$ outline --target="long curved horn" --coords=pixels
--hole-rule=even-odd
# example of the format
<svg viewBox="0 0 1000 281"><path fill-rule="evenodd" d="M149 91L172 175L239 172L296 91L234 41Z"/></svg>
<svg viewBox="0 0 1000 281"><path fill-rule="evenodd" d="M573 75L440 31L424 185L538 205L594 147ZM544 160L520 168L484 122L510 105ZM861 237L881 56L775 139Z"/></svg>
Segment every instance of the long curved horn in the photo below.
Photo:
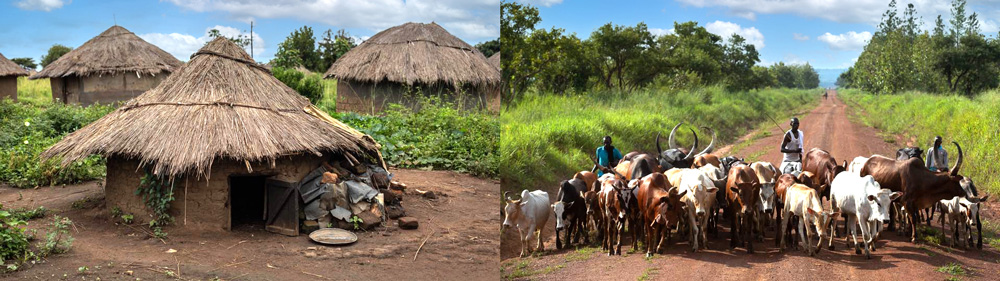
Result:
<svg viewBox="0 0 1000 281"><path fill-rule="evenodd" d="M656 148L658 153L657 154L657 159L660 159L663 151L660 144L660 134L658 131L656 138Z"/></svg>
<svg viewBox="0 0 1000 281"><path fill-rule="evenodd" d="M512 200L509 195L510 191L505 191L503 194L503 196L505 199L509 201Z"/></svg>
<svg viewBox="0 0 1000 281"><path fill-rule="evenodd" d="M679 122L671 131L671 132L668 137L668 144L670 149L678 148L679 146L676 144L675 137L676 130L683 124L683 122Z"/></svg>
<svg viewBox="0 0 1000 281"><path fill-rule="evenodd" d="M714 143L716 140L716 135L717 135L715 131L707 127L701 127L712 132L712 140L708 146L702 151L697 155L701 155L706 154L711 153L714 147Z"/></svg>
<svg viewBox="0 0 1000 281"><path fill-rule="evenodd" d="M696 153L695 150L698 144L698 137L696 133L693 129L690 129L690 130L694 136L694 143L693 145L686 156L685 156L684 160L689 160L693 159Z"/></svg>
<svg viewBox="0 0 1000 281"><path fill-rule="evenodd" d="M953 141L953 143L956 147L958 151L958 155L959 155L954 167L951 170L951 175L954 176L958 176L958 173L963 163L964 157L963 152L959 144L958 143Z"/></svg>

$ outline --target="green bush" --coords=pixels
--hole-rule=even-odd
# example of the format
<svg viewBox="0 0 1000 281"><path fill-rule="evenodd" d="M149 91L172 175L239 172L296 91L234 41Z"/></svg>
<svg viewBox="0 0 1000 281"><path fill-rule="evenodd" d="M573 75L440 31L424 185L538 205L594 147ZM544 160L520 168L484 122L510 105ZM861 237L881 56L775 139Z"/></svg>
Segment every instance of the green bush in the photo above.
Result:
<svg viewBox="0 0 1000 281"><path fill-rule="evenodd" d="M957 153L950 141L956 141L961 145L965 154L965 163L960 173L974 180L977 186L992 193L1000 192L1000 177L995 173L993 160L1000 159L1000 151L996 148L1000 140L1000 90L993 90L970 99L959 95L935 95L918 92L908 92L897 95L874 95L857 90L850 89L840 91L842 97L846 99L850 106L855 106L868 114L858 114L859 118L868 125L890 134L901 135L907 139L916 139L917 145L926 150L931 144L934 137L939 135L944 138L945 148L949 150L951 165L957 158ZM899 144L900 148L906 144Z"/></svg>
<svg viewBox="0 0 1000 281"><path fill-rule="evenodd" d="M5 210L0 210L0 262L5 264L18 264L26 260L30 251L29 246L28 237L25 233L25 228L19 227L27 223ZM0 273L6 270L0 269ZM10 263L7 261L14 261Z"/></svg>
<svg viewBox="0 0 1000 281"><path fill-rule="evenodd" d="M313 74L307 75L294 69L288 69L279 67L275 67L271 69L272 73L277 79L296 91L301 95L307 97L311 103L316 104L323 99L324 91L324 84L321 75L317 74Z"/></svg>
<svg viewBox="0 0 1000 281"><path fill-rule="evenodd" d="M502 131L500 143L500 177L503 190L544 189L559 180L571 177L577 171L591 169L594 149L601 144L601 138L606 135L612 136L616 147L624 153L631 151L655 152L655 138L657 133L663 133L662 145L666 146L666 136L676 123L682 121L689 125L708 126L718 133L717 149L737 139L759 124L765 122L770 123L769 116L780 120L800 109L818 102L819 90L772 89L765 90L731 93L719 87L712 87L677 91L666 89L648 89L625 95L614 92L591 92L573 96L560 96L542 93L528 96L516 106L504 109L500 116ZM692 141L688 129L678 131L677 140L680 145L690 145ZM700 131L700 149L708 144L711 138L707 131Z"/></svg>
<svg viewBox="0 0 1000 281"><path fill-rule="evenodd" d="M59 169L59 159L40 160L39 155L46 149L60 140L67 134L76 130L112 111L115 107L98 105L83 107L53 103L34 105L3 100L0 104L0 181L7 182L14 187L25 188L37 186L73 183L105 177L104 159L96 156L88 157L69 166L65 169Z"/></svg>
<svg viewBox="0 0 1000 281"><path fill-rule="evenodd" d="M500 137L500 129L497 117L486 113L457 110L452 104L432 98L421 101L421 111L415 112L398 105L391 105L384 117L362 115L351 113L332 113L340 120L366 134L370 135L381 144L383 157L389 165L408 168L426 168L452 170L469 173L473 175L495 178L499 173L498 153Z"/></svg>

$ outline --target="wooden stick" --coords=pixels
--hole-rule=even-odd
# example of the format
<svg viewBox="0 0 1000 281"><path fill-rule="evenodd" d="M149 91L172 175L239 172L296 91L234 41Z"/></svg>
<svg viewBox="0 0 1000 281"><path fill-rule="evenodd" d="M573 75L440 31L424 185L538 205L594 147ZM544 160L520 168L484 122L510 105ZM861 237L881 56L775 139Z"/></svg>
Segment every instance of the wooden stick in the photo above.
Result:
<svg viewBox="0 0 1000 281"><path fill-rule="evenodd" d="M184 225L187 225L187 207L188 191L187 193L188 187L188 177L185 177L184 194L184 207L183 214L184 212L183 221Z"/></svg>
<svg viewBox="0 0 1000 281"><path fill-rule="evenodd" d="M328 280L332 280L331 278L325 277L321 275L307 272L303 271L300 272L302 273L316 277L322 278Z"/></svg>
<svg viewBox="0 0 1000 281"><path fill-rule="evenodd" d="M247 240L242 240L235 244L226 248L226 250L228 250L232 248L245 242L247 242Z"/></svg>
<svg viewBox="0 0 1000 281"><path fill-rule="evenodd" d="M242 262L238 262L232 263L222 266L214 268L208 271L209 272L211 272L225 267L229 267L238 265L246 263L253 261L253 259L249 259L247 260Z"/></svg>
<svg viewBox="0 0 1000 281"><path fill-rule="evenodd" d="M436 231L435 229L432 233L427 236L419 246L415 253L414 258L413 256L413 261L415 261L421 250L430 237L436 233Z"/></svg>
<svg viewBox="0 0 1000 281"><path fill-rule="evenodd" d="M154 238L156 238L160 240L163 244L166 244L165 240L161 238L156 237L154 234L144 229L135 227L127 224L124 224L127 226L133 229L138 230Z"/></svg>

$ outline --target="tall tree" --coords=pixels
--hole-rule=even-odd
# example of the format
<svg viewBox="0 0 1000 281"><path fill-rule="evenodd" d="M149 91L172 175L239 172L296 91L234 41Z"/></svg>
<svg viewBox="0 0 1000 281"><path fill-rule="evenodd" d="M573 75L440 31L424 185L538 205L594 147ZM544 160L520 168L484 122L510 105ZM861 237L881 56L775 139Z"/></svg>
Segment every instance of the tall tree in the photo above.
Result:
<svg viewBox="0 0 1000 281"><path fill-rule="evenodd" d="M33 58L25 57L21 57L23 58L15 58L9 59L13 62L26 69L28 69L33 70L37 68L37 64L34 62Z"/></svg>
<svg viewBox="0 0 1000 281"><path fill-rule="evenodd" d="M213 28L207 32L207 36L212 39L222 37L227 39L241 47L246 48L250 46L251 40L250 36L241 33L234 36L225 36L217 29ZM206 41L206 46L208 43Z"/></svg>
<svg viewBox="0 0 1000 281"><path fill-rule="evenodd" d="M643 75L639 73L641 69L633 69L644 62L647 56L653 55L649 48L655 44L653 35L648 30L646 24L641 22L634 27L617 25L610 23L603 25L593 32L588 40L591 46L596 52L596 57L591 58L593 66L599 70L600 78L605 87L609 89L616 88L623 91L630 91L645 81L640 81L640 77L632 76L627 74Z"/></svg>
<svg viewBox="0 0 1000 281"><path fill-rule="evenodd" d="M43 68L55 61L62 56L68 52L72 51L72 48L60 44L56 44L49 48L47 54L41 58L41 64Z"/></svg>
<svg viewBox="0 0 1000 281"><path fill-rule="evenodd" d="M321 62L319 68L325 71L338 59L353 48L357 46L352 36L343 29L338 30L335 34L329 29L324 32L323 37L318 44L318 53L320 54Z"/></svg>
<svg viewBox="0 0 1000 281"><path fill-rule="evenodd" d="M290 67L295 68L291 64L297 63L309 70L315 72L321 72L327 70L322 68L323 63L317 50L312 28L308 26L304 26L292 32L282 43L279 43L279 48L275 55L276 59L283 58L277 62L283 65L282 67ZM290 57L296 57L299 59L293 59Z"/></svg>
<svg viewBox="0 0 1000 281"><path fill-rule="evenodd" d="M754 78L753 67L759 60L759 54L754 45L747 43L743 37L733 33L724 49L724 53L722 67L723 73L727 76L726 80L727 88L734 91L739 90L745 90L757 87L753 82Z"/></svg>
<svg viewBox="0 0 1000 281"><path fill-rule="evenodd" d="M499 38L493 40L485 41L475 45L475 49L476 47L487 58L500 51L501 47Z"/></svg>

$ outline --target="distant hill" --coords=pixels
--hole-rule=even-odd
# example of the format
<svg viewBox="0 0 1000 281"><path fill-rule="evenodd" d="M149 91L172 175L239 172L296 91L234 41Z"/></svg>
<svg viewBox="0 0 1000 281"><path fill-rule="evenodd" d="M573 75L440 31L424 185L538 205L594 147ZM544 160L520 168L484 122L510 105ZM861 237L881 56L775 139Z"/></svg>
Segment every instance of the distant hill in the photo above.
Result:
<svg viewBox="0 0 1000 281"><path fill-rule="evenodd" d="M820 83L820 87L827 88L832 88L836 87L835 83L840 74L847 70L845 69L815 69L819 75Z"/></svg>

